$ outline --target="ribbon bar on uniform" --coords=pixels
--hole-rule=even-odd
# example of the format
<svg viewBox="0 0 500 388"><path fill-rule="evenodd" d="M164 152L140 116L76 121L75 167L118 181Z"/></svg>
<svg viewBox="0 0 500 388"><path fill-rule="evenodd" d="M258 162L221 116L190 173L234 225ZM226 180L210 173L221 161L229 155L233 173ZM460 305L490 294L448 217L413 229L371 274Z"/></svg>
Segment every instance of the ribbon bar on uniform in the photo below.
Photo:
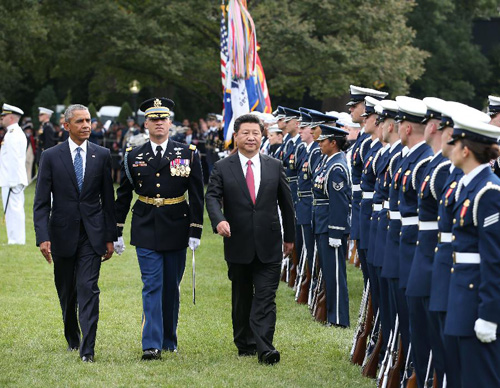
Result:
<svg viewBox="0 0 500 388"><path fill-rule="evenodd" d="M480 264L481 261L479 253L472 253L454 252L453 255L454 259L454 263L459 264Z"/></svg>
<svg viewBox="0 0 500 388"><path fill-rule="evenodd" d="M402 222L402 226L406 226L417 225L418 223L418 216L413 216L409 217L401 217Z"/></svg>

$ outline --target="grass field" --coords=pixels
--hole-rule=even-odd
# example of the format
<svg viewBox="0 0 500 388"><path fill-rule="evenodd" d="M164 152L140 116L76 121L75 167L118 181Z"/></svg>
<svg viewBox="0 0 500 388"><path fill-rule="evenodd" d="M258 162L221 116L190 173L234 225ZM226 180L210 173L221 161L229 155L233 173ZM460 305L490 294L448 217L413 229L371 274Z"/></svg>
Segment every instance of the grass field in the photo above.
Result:
<svg viewBox="0 0 500 388"><path fill-rule="evenodd" d="M126 252L121 256L114 256L102 266L99 285L101 290L100 318L97 336L95 364L81 363L77 352L67 352L60 309L53 280L53 266L47 264L35 244L32 216L34 184L26 189L26 220L27 242L25 246L7 246L5 223L0 222L0 387L138 387L155 386L264 387L375 387L375 381L361 377L360 368L349 363L349 353L362 290L362 278L360 270L348 265L351 323L351 329L327 328L313 321L307 307L295 304L292 290L281 282L277 295L278 317L274 346L281 352L281 362L275 366L258 365L257 358L239 358L232 340L230 305L230 283L227 277L227 268L222 256L222 240L210 231L207 217L201 246L197 251L197 305L191 303L191 258L189 249L185 275L181 289L181 307L178 334L180 351L176 354L165 354L161 361L141 363L141 279L134 248L128 245L129 225L125 228Z"/></svg>

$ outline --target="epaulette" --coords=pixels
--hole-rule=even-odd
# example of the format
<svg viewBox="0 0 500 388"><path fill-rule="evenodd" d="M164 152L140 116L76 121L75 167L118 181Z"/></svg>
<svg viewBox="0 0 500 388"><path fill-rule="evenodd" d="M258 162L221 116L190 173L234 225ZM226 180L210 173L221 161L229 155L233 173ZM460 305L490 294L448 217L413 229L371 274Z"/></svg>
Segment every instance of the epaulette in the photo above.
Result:
<svg viewBox="0 0 500 388"><path fill-rule="evenodd" d="M430 156L418 162L413 171L412 180L412 186L414 190L417 190L416 185L416 181L417 173L420 167L431 160L433 157L434 156Z"/></svg>
<svg viewBox="0 0 500 388"><path fill-rule="evenodd" d="M369 135L361 144L359 148L361 162L364 163L363 149L364 149L365 144L369 141L371 141L371 137Z"/></svg>
<svg viewBox="0 0 500 388"><path fill-rule="evenodd" d="M126 152L130 152L133 148L134 147L128 147L127 149L126 147Z"/></svg>
<svg viewBox="0 0 500 388"><path fill-rule="evenodd" d="M189 147L190 150L195 151L196 150L196 146L192 144L190 144Z"/></svg>
<svg viewBox="0 0 500 388"><path fill-rule="evenodd" d="M435 200L437 200L438 199L437 194L435 190L435 181L437 177L438 173L443 167L451 165L451 161L450 160L446 160L448 161L443 162L436 167L432 175L430 182L430 189L431 193Z"/></svg>
<svg viewBox="0 0 500 388"><path fill-rule="evenodd" d="M489 190L496 190L500 192L500 186L492 183L490 180L478 193L475 197L473 207L473 220L474 226L478 226L477 214L479 201L484 194Z"/></svg>

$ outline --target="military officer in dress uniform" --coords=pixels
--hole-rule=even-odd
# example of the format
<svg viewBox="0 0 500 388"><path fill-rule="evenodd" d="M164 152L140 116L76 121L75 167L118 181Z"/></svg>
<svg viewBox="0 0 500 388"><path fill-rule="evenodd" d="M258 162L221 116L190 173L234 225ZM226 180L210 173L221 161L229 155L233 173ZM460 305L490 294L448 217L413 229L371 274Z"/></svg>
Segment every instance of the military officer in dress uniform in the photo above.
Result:
<svg viewBox="0 0 500 388"><path fill-rule="evenodd" d="M422 122L427 111L427 107L421 100L405 96L397 96L396 100L399 107L398 117L399 125L399 133L403 144L409 147L409 153L401 164L400 187L398 203L402 224L400 235L399 254L399 287L406 293L408 278L416 246L418 230L418 189L423 179L422 175L427 163L432 159L433 153L432 149L425 141L424 134L425 126ZM413 332L420 328L413 326L418 319L415 314L419 300L407 296L410 325L410 339L412 347L412 356L419 386L423 386L425 378L429 353L427 349L426 338L414 337Z"/></svg>
<svg viewBox="0 0 500 388"><path fill-rule="evenodd" d="M320 264L326 289L327 324L343 327L349 327L349 306L345 258L347 247L347 238L349 234L350 223L351 180L343 150L347 144L346 137L348 132L336 127L321 124L321 134L318 139L322 153L326 159L315 170L313 176L313 229L318 249Z"/></svg>
<svg viewBox="0 0 500 388"><path fill-rule="evenodd" d="M169 139L170 117L174 102L166 98L153 98L143 102L139 108L145 113L145 126L149 131L150 141L141 146L128 151L124 158L121 183L117 191L116 208L116 216L120 236L130 205L134 190L139 196L132 209L131 242L136 248L143 284L142 359L148 360L161 358L161 351L177 351L177 327L179 307L179 287L185 269L186 249L188 245L193 251L199 246L203 220L203 182L200 158L195 146L182 144ZM123 237L115 245L118 254L123 251Z"/></svg>
<svg viewBox="0 0 500 388"><path fill-rule="evenodd" d="M488 97L489 99L488 113L491 118L490 124L500 127L500 97L491 95ZM493 165L494 173L500 177L500 158L497 158Z"/></svg>
<svg viewBox="0 0 500 388"><path fill-rule="evenodd" d="M489 161L499 156L498 141L500 131L498 127L463 116L453 116L454 128L451 142L455 145L450 156L453 164L465 172L456 189L452 231L453 262L445 327L445 334L456 337L458 344L459 368L462 387L500 387L500 343L498 339L500 316L500 241L500 179L491 172Z"/></svg>
<svg viewBox="0 0 500 388"><path fill-rule="evenodd" d="M381 100L375 107L378 114L378 119L380 130L380 141L386 144L379 155L371 164L376 174L376 180L374 188L373 207L370 228L369 253L378 283L380 320L382 332L382 339L381 356L385 352L389 340L390 332L394 327L396 312L395 301L390 297L388 280L381 277L387 233L389 223L388 214L389 207L388 203L390 180L389 167L392 160L401 150L402 146L394 119L398 111L398 106L395 100Z"/></svg>
<svg viewBox="0 0 500 388"><path fill-rule="evenodd" d="M364 157L369 145L370 135L365 133L362 127L357 139L351 149L351 172L353 185L352 190L353 195L352 200L352 221L350 239L355 240L359 246L360 233L359 222L360 203L362 198L362 194L360 186L361 175L363 170ZM350 100L347 104L353 122L364 126L364 117L360 116L365 112L365 105L364 100L367 95L380 100L386 97L387 93L372 89L359 87L354 85L350 85ZM366 258L362 252L359 256L365 284L367 283L368 278L368 274L366 266Z"/></svg>
<svg viewBox="0 0 500 388"><path fill-rule="evenodd" d="M37 163L39 163L40 158L43 151L57 144L56 133L50 119L54 112L50 109L42 107L39 107L39 113L38 117L40 122L40 126L37 138L38 142L37 147Z"/></svg>
<svg viewBox="0 0 500 388"><path fill-rule="evenodd" d="M7 130L0 149L0 186L2 189L2 197L8 240L8 244L25 244L25 223L24 200L24 188L28 185L26 169L26 158L27 138L18 123L21 117L24 113L20 108L4 103L0 117L2 126Z"/></svg>
<svg viewBox="0 0 500 388"><path fill-rule="evenodd" d="M314 255L315 251L314 236L312 229L312 174L311 165L316 164L316 160L321 156L318 143L314 141L312 130L313 123L310 115L306 113L306 109L300 107L301 115L301 122L299 128L299 133L301 138L301 142L298 147L296 161L297 174L298 178L297 187L296 222L300 229L302 234L303 246L301 255L307 260L307 268L308 274L307 279L315 281L314 277L315 273L314 268Z"/></svg>
<svg viewBox="0 0 500 388"><path fill-rule="evenodd" d="M271 125L268 129L268 134L269 144L268 155L274 158L278 158L279 150L282 144L283 140L283 135L282 131L278 126L277 124L273 124L275 125Z"/></svg>
<svg viewBox="0 0 500 388"><path fill-rule="evenodd" d="M359 224L359 237L358 250L359 256L364 258L370 282L371 291L371 301L375 314L379 308L379 295L378 280L373 265L373 261L368 251L374 191L374 187L376 182L376 172L373 167L373 162L379 158L383 146L379 138L380 130L377 119L378 116L375 107L379 100L369 96L365 96L365 111L362 115L365 119L364 131L371 137L366 138L369 145L364 160L364 164L360 181L360 186L362 193L362 198L360 203Z"/></svg>

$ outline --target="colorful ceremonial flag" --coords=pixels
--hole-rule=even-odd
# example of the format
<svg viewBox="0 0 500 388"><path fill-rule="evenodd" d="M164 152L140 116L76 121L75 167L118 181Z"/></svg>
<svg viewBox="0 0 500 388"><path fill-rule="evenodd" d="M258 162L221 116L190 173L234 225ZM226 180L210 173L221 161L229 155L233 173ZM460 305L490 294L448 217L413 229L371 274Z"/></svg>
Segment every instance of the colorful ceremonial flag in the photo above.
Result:
<svg viewBox="0 0 500 388"><path fill-rule="evenodd" d="M247 9L245 0L230 0L228 6L228 28L225 24L224 1L222 5L221 28L221 77L224 89L223 107L224 127L224 137L226 146L231 142L233 131L234 120L241 115L253 111L270 113L272 109L264 73L257 50L256 33L254 23Z"/></svg>

